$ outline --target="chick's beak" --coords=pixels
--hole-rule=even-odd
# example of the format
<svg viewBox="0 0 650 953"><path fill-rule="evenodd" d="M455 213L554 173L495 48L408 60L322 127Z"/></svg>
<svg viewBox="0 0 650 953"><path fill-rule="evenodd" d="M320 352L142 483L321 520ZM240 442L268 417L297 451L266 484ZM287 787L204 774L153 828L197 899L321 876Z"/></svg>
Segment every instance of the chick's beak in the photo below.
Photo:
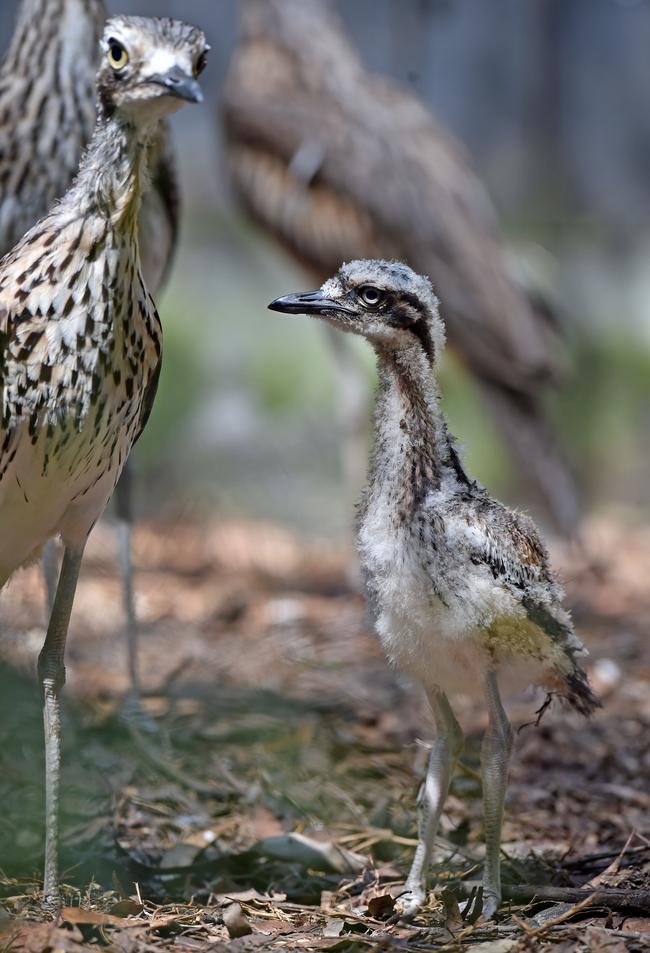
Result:
<svg viewBox="0 0 650 953"><path fill-rule="evenodd" d="M349 313L353 313L339 302L326 298L319 289L318 291L291 294L278 298L268 305L268 310L291 314L306 314Z"/></svg>
<svg viewBox="0 0 650 953"><path fill-rule="evenodd" d="M178 66L175 66L163 74L152 76L150 81L163 87L171 95L177 98L185 100L192 103L203 103L203 93L199 84L195 79Z"/></svg>

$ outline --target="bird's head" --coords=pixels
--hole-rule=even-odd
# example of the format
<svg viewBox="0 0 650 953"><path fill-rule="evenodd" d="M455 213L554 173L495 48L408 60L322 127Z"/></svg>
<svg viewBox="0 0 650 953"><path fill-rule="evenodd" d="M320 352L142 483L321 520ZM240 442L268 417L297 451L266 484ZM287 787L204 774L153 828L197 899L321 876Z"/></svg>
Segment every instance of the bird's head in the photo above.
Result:
<svg viewBox="0 0 650 953"><path fill-rule="evenodd" d="M363 336L376 347L385 351L403 351L421 348L434 365L444 345L444 327L438 313L438 302L428 278L418 275L406 264L376 260L361 260L344 264L333 278L327 280L318 291L292 294L276 299L268 306L272 310L293 314L307 314L323 319L341 330Z"/></svg>
<svg viewBox="0 0 650 953"><path fill-rule="evenodd" d="M117 16L107 20L101 42L102 59L98 75L98 95L101 106L107 115L118 113L126 119L137 123L156 121L180 108L184 101L202 103L203 97L197 78L206 65L209 48L202 30L177 20L128 16Z"/></svg>

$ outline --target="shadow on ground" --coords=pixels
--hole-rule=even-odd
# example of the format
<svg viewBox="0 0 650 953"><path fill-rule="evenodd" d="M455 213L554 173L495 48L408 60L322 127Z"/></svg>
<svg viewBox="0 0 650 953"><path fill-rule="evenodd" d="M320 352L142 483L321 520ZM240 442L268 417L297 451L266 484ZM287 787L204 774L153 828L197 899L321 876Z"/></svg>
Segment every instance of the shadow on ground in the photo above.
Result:
<svg viewBox="0 0 650 953"><path fill-rule="evenodd" d="M65 705L62 867L69 886L62 922L45 935L36 891L42 840L42 749L40 699L32 667L42 636L40 589L35 570L18 576L4 600L0 676L0 861L8 950L46 950L74 948L98 942L124 950L253 949L438 949L499 939L501 952L524 948L529 935L576 950L588 938L637 934L637 945L650 925L643 903L572 911L577 890L601 887L640 893L650 887L650 800L646 780L650 772L650 647L645 636L650 610L641 561L647 540L626 538L630 569L571 563L570 591L582 629L593 652L592 675L606 701L605 711L588 725L560 709L518 735L504 834L505 882L563 890L568 903L506 904L499 926L486 926L457 904L480 876L482 829L477 754L482 707L470 699L460 708L470 739L448 803L433 870L446 887L412 927L386 926L415 846L415 794L426 760L425 739L432 735L418 693L388 672L367 623L363 601L351 585L347 556L328 547L302 544L273 526L142 528L137 546L145 723L126 715L118 589L112 568L110 529L102 529L88 557L71 635ZM530 720L534 702L518 700L510 708L520 724ZM560 923L545 925L537 918L546 907Z"/></svg>

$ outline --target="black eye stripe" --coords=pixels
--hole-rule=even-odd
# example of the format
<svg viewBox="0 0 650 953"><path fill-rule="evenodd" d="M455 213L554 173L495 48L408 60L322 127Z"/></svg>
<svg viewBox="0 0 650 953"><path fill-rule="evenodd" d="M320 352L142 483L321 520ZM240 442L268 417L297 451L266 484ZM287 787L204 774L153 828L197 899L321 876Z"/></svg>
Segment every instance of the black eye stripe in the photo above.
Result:
<svg viewBox="0 0 650 953"><path fill-rule="evenodd" d="M435 359L435 348L429 326L425 318L420 317L411 325L409 329L418 339L424 352L433 366Z"/></svg>
<svg viewBox="0 0 650 953"><path fill-rule="evenodd" d="M407 304L415 311L419 314L422 312L422 305L420 301L417 296L408 292L401 292L400 295L401 299Z"/></svg>
<svg viewBox="0 0 650 953"><path fill-rule="evenodd" d="M393 307L388 316L388 320L390 324L396 327L406 328L412 325L419 320L418 314L414 314L409 307Z"/></svg>

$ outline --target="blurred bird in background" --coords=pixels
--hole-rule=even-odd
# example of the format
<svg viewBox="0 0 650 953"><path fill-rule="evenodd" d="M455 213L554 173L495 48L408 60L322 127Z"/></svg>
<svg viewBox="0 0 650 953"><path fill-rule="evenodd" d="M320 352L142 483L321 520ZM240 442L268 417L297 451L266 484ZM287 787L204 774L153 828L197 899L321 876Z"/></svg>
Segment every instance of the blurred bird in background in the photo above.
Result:
<svg viewBox="0 0 650 953"><path fill-rule="evenodd" d="M95 81L100 37L106 16L103 0L22 0L11 45L0 67L0 254L5 254L68 188L95 125ZM159 131L149 147L152 188L144 195L140 220L140 248L142 269L148 287L156 297L167 276L174 252L178 227L178 194L175 167L166 124L160 124ZM138 698L137 633L131 553L132 503L132 470L126 467L116 491L120 557L127 636L129 673L134 697ZM56 546L52 541L46 548L44 562L50 608L53 602L58 572Z"/></svg>
<svg viewBox="0 0 650 953"><path fill-rule="evenodd" d="M546 308L538 308L512 277L494 208L459 145L410 91L366 70L327 0L240 0L241 33L225 85L222 113L228 167L237 195L250 214L295 256L321 282L345 261L357 258L405 259L416 271L429 274L442 301L450 342L473 375L518 465L547 511L555 530L570 538L577 532L582 512L575 479L558 447L544 408L545 393L560 382L566 363L558 330ZM343 340L335 344L344 381L341 410L345 425L347 472L357 484L365 467L365 389L353 356Z"/></svg>

